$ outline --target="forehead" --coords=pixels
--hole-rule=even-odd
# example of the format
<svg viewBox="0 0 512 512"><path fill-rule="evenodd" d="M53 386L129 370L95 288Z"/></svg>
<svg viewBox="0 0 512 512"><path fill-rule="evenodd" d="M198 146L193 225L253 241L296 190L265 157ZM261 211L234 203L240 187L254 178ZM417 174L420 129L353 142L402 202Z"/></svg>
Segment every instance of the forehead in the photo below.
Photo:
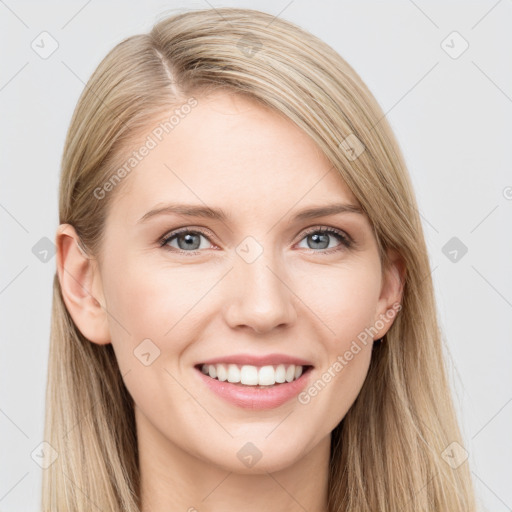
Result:
<svg viewBox="0 0 512 512"><path fill-rule="evenodd" d="M304 205L340 200L357 204L357 201L336 170L310 137L283 115L263 106L255 100L238 95L223 92L197 97L197 105L179 119L179 123L159 140L152 134L154 129L171 115L167 112L148 126L140 140L145 141L149 135L157 144L137 164L125 179L115 207L121 214L132 220L156 204L173 201L215 204L229 210L231 205L239 211L244 210L257 214L278 209L288 209L299 201Z"/></svg>

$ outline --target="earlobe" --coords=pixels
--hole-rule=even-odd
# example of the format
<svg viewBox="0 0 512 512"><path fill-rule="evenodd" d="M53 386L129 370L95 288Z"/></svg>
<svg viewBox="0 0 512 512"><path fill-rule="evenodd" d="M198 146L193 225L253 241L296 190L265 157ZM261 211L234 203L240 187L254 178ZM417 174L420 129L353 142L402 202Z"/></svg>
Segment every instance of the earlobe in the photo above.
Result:
<svg viewBox="0 0 512 512"><path fill-rule="evenodd" d="M77 327L84 336L91 341L98 344L105 344L110 343L110 335L100 276L96 261L86 254L85 250L79 245L81 242L73 226L69 224L62 224L58 227L56 236L57 256L57 271L64 301L67 309Z"/></svg>

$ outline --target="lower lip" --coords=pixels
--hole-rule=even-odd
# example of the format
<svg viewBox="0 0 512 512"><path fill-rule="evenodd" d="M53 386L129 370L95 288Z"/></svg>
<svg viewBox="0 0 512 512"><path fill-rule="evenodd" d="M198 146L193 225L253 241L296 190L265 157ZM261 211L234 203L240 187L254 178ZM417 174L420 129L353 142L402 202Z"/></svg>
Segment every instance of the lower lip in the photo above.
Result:
<svg viewBox="0 0 512 512"><path fill-rule="evenodd" d="M255 410L260 410L276 408L287 402L300 393L306 385L313 367L310 367L297 379L291 382L287 382L264 388L260 388L253 386L246 386L234 384L226 381L222 382L205 374L200 369L195 368L201 379L212 391L225 400L238 407Z"/></svg>

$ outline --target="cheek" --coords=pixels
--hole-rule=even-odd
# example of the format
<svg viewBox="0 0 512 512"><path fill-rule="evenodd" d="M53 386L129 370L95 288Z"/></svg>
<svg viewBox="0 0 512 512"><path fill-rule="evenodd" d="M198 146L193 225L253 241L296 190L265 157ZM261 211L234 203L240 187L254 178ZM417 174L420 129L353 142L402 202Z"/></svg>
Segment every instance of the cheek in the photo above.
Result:
<svg viewBox="0 0 512 512"><path fill-rule="evenodd" d="M327 267L316 269L314 283L305 279L300 297L318 319L317 324L323 333L318 339L324 353L321 366L318 370L315 381L306 389L300 398L300 402L308 407L313 417L324 417L330 429L334 428L345 415L357 397L365 380L371 358L372 340L367 329L372 326L378 299L380 294L380 267L377 260L340 267Z"/></svg>
<svg viewBox="0 0 512 512"><path fill-rule="evenodd" d="M168 267L148 263L149 259L123 257L112 252L111 271L106 273L105 287L113 345L119 349L128 345L133 349L146 338L152 339L167 352L171 349L174 354L184 349L180 344L180 340L186 341L186 331L193 325L201 324L199 316L209 317L216 314L214 304L222 301L213 290L224 272L218 269L200 272L187 265ZM318 326L320 339L327 343L328 352L344 350L344 346L372 323L380 289L380 268L378 260L354 257L341 264L324 264L300 263L289 267L285 280L298 298L296 307L301 317ZM173 339L171 348L168 342ZM190 322L194 318L199 321Z"/></svg>
<svg viewBox="0 0 512 512"><path fill-rule="evenodd" d="M107 278L104 283L109 312L108 319L114 349L122 372L139 368L140 363L134 356L146 346L158 355L152 367L164 366L171 368L180 362L181 356L190 344L190 340L197 339L211 315L217 315L219 307L214 301L216 294L215 286L219 281L224 271L212 270L200 272L191 265L177 266L151 263L151 258L128 259L112 254L111 262L115 261L112 272L106 272ZM157 348L145 341L149 339ZM121 268L122 272L115 270Z"/></svg>
<svg viewBox="0 0 512 512"><path fill-rule="evenodd" d="M123 269L122 273L115 271L108 273L108 279L104 282L109 312L109 325L112 337L112 345L127 388L135 402L144 413L150 416L156 411L171 410L190 401L190 397L172 377L177 374L176 364L194 336L198 323L194 322L194 314L199 314L201 307L193 308L213 284L204 275L202 281L191 282L191 269L163 268L142 264L142 259L131 261L116 259L119 268ZM193 414L200 414L191 406ZM157 423L159 419L152 418Z"/></svg>
<svg viewBox="0 0 512 512"><path fill-rule="evenodd" d="M297 273L294 285L294 290L310 312L325 328L323 338L329 341L330 349L342 350L345 344L355 337L373 322L380 293L380 267L378 261L369 258L357 260L352 260L343 265L318 265L312 278L310 268L309 273L303 272L301 278Z"/></svg>
<svg viewBox="0 0 512 512"><path fill-rule="evenodd" d="M142 265L142 260L132 260L118 258L115 265L111 266L113 272L106 272L107 277L104 281L105 296L107 301L108 319L112 342L121 370L128 371L137 360L133 357L143 342L149 349L153 348L154 354L162 353L166 333L173 327L186 312L185 305L193 298L186 295L192 295L191 288L187 286L183 274L179 272L156 272L154 268L147 265ZM180 347L173 343L172 351L179 351ZM158 348L147 342L148 338Z"/></svg>
<svg viewBox="0 0 512 512"><path fill-rule="evenodd" d="M191 309L211 286L206 275L200 279L188 268L162 268L150 263L145 263L142 258L131 261L118 261L118 265L124 269L122 274L114 272L109 274L109 278L106 284L109 300L109 308L114 316L127 327L133 336L153 337L160 339ZM115 330L119 332L115 321L111 321Z"/></svg>

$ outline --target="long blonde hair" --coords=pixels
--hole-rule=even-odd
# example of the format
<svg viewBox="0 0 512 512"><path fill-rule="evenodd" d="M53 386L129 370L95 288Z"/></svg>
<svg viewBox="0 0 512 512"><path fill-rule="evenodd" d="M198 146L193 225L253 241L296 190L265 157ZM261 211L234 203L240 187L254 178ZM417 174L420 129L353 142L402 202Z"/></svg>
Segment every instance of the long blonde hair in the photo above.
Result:
<svg viewBox="0 0 512 512"><path fill-rule="evenodd" d="M284 115L305 131L316 142L354 194L372 223L384 267L388 248L400 253L406 268L402 309L382 342L374 347L368 375L358 398L332 434L329 482L329 511L402 511L469 512L475 510L473 487L467 462L453 469L443 458L443 452L453 441L463 445L449 387L442 334L439 328L427 250L413 190L401 152L381 108L356 72L326 43L288 21L251 9L223 8L180 12L159 21L148 34L133 35L116 45L97 67L83 91L72 118L63 153L59 203L59 221L74 226L86 251L99 258L105 218L119 187L100 200L94 192L108 180L125 158L131 146L157 117L194 95L218 89L248 96ZM134 512L140 508L139 470L133 402L124 385L111 344L98 345L87 340L77 328L65 307L57 272L55 272L46 404L45 438L59 455L43 475L42 507L44 511L64 510L72 512L99 510ZM364 151L356 158L347 148L349 136L363 144Z"/></svg>

